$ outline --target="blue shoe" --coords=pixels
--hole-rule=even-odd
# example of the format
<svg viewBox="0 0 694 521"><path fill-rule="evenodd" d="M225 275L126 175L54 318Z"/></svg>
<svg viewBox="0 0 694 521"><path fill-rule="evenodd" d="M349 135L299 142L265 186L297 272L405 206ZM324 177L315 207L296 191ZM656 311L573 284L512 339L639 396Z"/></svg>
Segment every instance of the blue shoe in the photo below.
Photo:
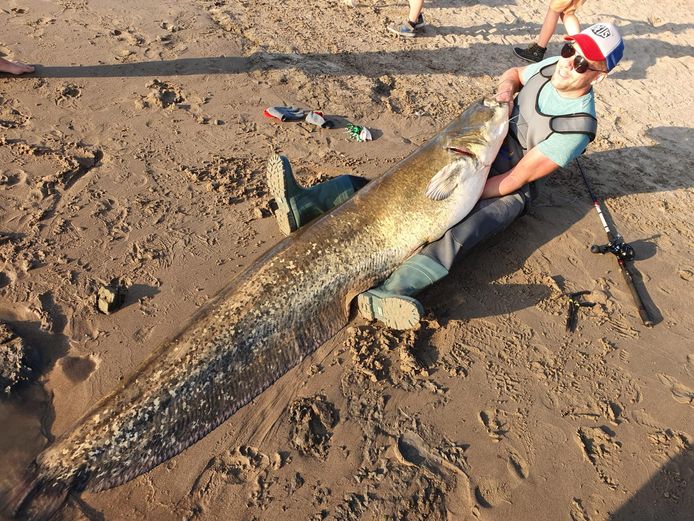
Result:
<svg viewBox="0 0 694 521"><path fill-rule="evenodd" d="M419 21L414 24L408 20L406 20L399 24L393 24L389 25L387 29L392 33L404 37L411 38L423 32L423 25L424 27L423 16L422 18L422 23L418 26Z"/></svg>

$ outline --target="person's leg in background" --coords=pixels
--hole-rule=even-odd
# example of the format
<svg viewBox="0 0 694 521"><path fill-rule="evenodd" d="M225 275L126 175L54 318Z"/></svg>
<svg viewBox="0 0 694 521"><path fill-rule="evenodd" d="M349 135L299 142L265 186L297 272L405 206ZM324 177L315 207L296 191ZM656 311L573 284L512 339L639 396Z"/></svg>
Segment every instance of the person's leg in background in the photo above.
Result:
<svg viewBox="0 0 694 521"><path fill-rule="evenodd" d="M399 36L408 37L413 37L422 32L425 24L422 12L424 0L409 0L409 9L407 19L398 24L392 24L387 27L389 31Z"/></svg>
<svg viewBox="0 0 694 521"><path fill-rule="evenodd" d="M570 4L560 15L563 24L567 35L572 35L576 34L580 32L580 23L576 15L576 11L579 6L583 3L582 0L573 0Z"/></svg>
<svg viewBox="0 0 694 521"><path fill-rule="evenodd" d="M544 58L547 47L551 38L555 33L558 22L561 18L568 36L580 32L580 26L577 18L575 14L577 8L582 4L582 0L551 0L547 11L539 34L535 42L526 48L516 47L513 48L514 53L519 57L529 62L539 62Z"/></svg>

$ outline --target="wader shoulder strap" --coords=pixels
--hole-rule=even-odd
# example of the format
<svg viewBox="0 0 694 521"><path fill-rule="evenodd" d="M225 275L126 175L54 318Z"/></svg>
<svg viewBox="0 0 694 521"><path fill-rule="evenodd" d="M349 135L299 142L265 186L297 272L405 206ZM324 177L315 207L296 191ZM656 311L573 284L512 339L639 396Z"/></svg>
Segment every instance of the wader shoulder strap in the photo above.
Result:
<svg viewBox="0 0 694 521"><path fill-rule="evenodd" d="M597 120L591 113L582 112L553 116L544 113L540 110L539 103L540 92L550 80L556 68L556 63L543 67L539 73L535 77L542 76L544 80L538 91L537 90L535 105L537 113L550 118L549 127L554 132L563 134L572 133L586 134L591 142L595 139L597 128Z"/></svg>
<svg viewBox="0 0 694 521"><path fill-rule="evenodd" d="M562 134L573 133L587 134L591 142L595 139L597 128L597 119L590 114L586 113L575 113L570 115L556 116L551 119L550 126L553 132Z"/></svg>

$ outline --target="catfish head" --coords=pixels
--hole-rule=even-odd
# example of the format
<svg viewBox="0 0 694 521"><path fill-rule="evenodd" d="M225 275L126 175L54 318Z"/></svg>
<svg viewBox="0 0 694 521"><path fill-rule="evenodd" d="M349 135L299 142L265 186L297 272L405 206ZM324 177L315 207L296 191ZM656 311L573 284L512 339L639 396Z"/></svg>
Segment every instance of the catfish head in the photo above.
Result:
<svg viewBox="0 0 694 521"><path fill-rule="evenodd" d="M441 142L448 159L447 164L436 173L427 186L426 194L431 200L442 201L450 197L466 199L471 197L477 200L480 196L490 168L508 131L508 104L491 99L484 99L471 106L460 120L447 129L447 134Z"/></svg>

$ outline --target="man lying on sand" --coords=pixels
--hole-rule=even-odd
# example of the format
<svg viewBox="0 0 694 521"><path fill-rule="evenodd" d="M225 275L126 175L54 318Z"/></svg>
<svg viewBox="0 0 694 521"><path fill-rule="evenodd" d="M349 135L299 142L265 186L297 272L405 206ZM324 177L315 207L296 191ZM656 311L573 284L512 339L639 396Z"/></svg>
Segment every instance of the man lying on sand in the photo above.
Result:
<svg viewBox="0 0 694 521"><path fill-rule="evenodd" d="M394 329L408 329L417 325L423 312L422 306L413 296L445 276L456 260L462 258L477 245L499 233L527 211L539 188L537 181L578 157L595 137L597 127L593 86L603 80L622 58L624 46L617 27L609 23L600 23L567 38L560 57L553 57L525 67L512 68L503 73L497 87L496 100L509 103L510 117L509 131L492 166L480 201L463 220L448 230L442 238L429 244L402 264L379 286L363 293L357 299L359 312L366 319L377 320ZM268 162L268 183L278 206L276 216L281 229L287 234L346 200L364 184L352 176L341 176L307 189L299 186L294 179L288 159L275 155Z"/></svg>
<svg viewBox="0 0 694 521"><path fill-rule="evenodd" d="M33 73L35 69L34 66L26 64L22 62L17 61L13 61L2 58L0 58L0 72L9 73L9 74L18 75L29 73Z"/></svg>

